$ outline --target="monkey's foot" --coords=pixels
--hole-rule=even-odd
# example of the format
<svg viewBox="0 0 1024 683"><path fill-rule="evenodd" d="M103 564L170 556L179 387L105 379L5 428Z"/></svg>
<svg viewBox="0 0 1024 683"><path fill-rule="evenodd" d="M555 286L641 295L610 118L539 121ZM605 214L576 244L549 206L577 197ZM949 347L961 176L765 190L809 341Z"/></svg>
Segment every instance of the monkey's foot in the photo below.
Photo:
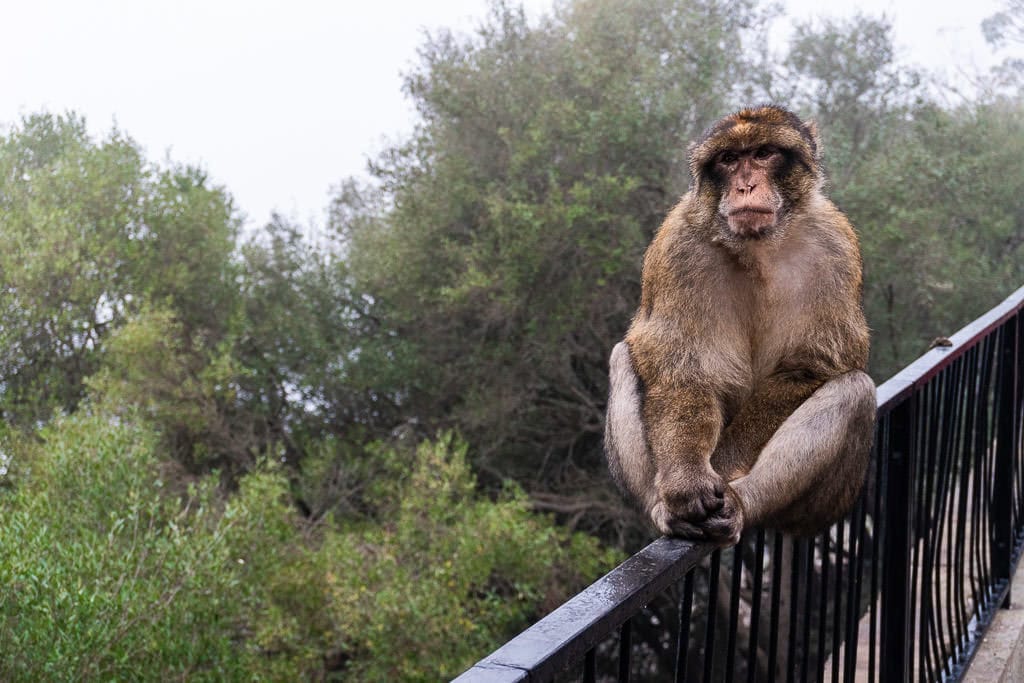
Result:
<svg viewBox="0 0 1024 683"><path fill-rule="evenodd" d="M662 534L699 541L710 542L725 548L738 542L743 529L743 511L738 497L726 483L710 488L711 495L692 494L688 496L676 494L661 500L655 504L651 511L651 519Z"/></svg>

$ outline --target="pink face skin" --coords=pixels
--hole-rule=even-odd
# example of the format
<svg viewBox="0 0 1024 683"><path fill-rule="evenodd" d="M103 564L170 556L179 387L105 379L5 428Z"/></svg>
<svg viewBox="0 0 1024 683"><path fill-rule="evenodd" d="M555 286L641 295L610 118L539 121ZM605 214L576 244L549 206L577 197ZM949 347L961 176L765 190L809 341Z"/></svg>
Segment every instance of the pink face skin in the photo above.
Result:
<svg viewBox="0 0 1024 683"><path fill-rule="evenodd" d="M731 231L737 236L743 238L759 238L777 224L779 211L782 207L782 199L773 182L773 176L784 159L780 149L770 145L750 149L728 150L721 153L714 162L716 171L725 181L724 190L719 205L719 214L725 218Z"/></svg>

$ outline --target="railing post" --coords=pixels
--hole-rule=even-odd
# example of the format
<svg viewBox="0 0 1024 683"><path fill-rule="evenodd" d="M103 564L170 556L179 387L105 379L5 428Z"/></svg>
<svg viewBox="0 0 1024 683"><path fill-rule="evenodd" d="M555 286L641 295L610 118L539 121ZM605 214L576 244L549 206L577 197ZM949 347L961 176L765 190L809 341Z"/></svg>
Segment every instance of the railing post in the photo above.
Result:
<svg viewBox="0 0 1024 683"><path fill-rule="evenodd" d="M883 578L881 614L880 682L885 683L902 683L911 679L910 665L913 648L913 616L911 610L911 552L913 541L913 491L914 473L913 450L915 438L917 393L914 393L894 409L888 418L887 448L879 448L879 455L888 454L884 507L885 513L885 531L883 549Z"/></svg>
<svg viewBox="0 0 1024 683"><path fill-rule="evenodd" d="M1002 329L999 353L996 403L998 407L994 477L991 508L993 536L991 545L992 578L1010 583L1012 570L1013 528L1012 522L1013 496L1013 484L1015 480L1016 404L1018 375L1018 314L1007 320ZM1010 594L1009 589L1001 606L1007 609L1010 605Z"/></svg>

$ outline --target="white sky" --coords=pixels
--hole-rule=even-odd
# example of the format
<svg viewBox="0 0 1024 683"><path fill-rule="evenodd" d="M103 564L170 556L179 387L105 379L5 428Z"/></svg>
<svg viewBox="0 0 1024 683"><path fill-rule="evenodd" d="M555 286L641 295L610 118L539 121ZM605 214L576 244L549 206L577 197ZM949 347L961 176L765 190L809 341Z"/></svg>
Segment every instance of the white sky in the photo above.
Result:
<svg viewBox="0 0 1024 683"><path fill-rule="evenodd" d="M233 194L252 225L263 224L275 209L304 223L322 224L331 186L346 176L363 174L367 158L412 130L412 108L401 92L401 73L415 63L424 28L450 27L469 31L486 11L486 0L320 0L36 0L29 2L6 0L0 25L0 125L5 127L29 112L74 110L86 117L93 132L104 133L115 123L143 146L149 158L200 164ZM979 22L999 9L999 0L832 0L785 0L788 13L776 30L782 36L792 20L827 14L845 16L857 9L872 14L886 13L894 21L897 40L907 60L949 72L984 67L996 61L980 36ZM550 9L551 0L524 0L531 17Z"/></svg>

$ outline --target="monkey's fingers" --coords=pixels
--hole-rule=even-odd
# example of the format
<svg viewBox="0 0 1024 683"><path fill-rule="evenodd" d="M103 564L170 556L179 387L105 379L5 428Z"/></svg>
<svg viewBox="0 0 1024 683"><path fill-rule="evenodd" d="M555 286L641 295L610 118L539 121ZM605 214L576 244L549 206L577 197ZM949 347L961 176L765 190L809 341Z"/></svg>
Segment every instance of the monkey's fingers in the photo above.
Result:
<svg viewBox="0 0 1024 683"><path fill-rule="evenodd" d="M726 505L725 493L726 485L724 480L717 476L698 482L691 481L683 485L677 485L662 493L661 499L672 517L679 518L692 524L700 524L712 517L721 514Z"/></svg>
<svg viewBox="0 0 1024 683"><path fill-rule="evenodd" d="M730 490L728 495L723 497L723 504L717 512L698 522L694 522L675 512L663 503L657 503L651 513L652 519L657 527L663 534L698 541L714 543L722 547L733 545L738 541L744 525L742 509L734 494Z"/></svg>
<svg viewBox="0 0 1024 683"><path fill-rule="evenodd" d="M704 524L696 525L680 520L674 520L661 531L667 535L695 541L713 543L721 547L728 547L738 542L743 528L733 519L714 517Z"/></svg>

